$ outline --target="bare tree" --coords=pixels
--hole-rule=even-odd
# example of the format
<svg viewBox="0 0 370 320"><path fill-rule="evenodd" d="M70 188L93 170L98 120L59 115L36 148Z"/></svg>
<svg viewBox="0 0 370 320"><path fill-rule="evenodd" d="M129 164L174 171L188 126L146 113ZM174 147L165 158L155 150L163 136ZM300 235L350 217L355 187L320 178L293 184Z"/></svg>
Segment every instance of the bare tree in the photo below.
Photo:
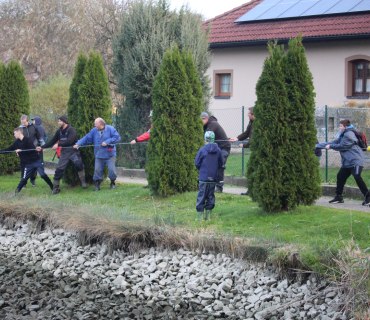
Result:
<svg viewBox="0 0 370 320"><path fill-rule="evenodd" d="M47 78L51 75L60 73L68 75L72 74L75 61L80 51L88 52L89 50L94 49L102 53L107 70L112 58L111 41L119 25L120 17L126 5L126 0L111 0L5 0L0 3L0 59L6 61L13 59L21 61L25 67L28 80L32 81ZM111 75L109 80L113 81Z"/></svg>

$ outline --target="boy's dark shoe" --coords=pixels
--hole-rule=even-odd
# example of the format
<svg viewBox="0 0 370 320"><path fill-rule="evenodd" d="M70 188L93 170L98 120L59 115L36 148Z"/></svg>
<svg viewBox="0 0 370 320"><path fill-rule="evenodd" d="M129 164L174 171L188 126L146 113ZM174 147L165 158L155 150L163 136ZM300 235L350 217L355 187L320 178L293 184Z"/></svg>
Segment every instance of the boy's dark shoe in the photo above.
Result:
<svg viewBox="0 0 370 320"><path fill-rule="evenodd" d="M110 189L116 189L116 185L114 180L111 180L110 187Z"/></svg>
<svg viewBox="0 0 370 320"><path fill-rule="evenodd" d="M368 192L365 197L364 201L362 203L363 206L370 206L370 193Z"/></svg>
<svg viewBox="0 0 370 320"><path fill-rule="evenodd" d="M248 196L249 195L249 191L247 191L242 193L239 195Z"/></svg>
<svg viewBox="0 0 370 320"><path fill-rule="evenodd" d="M32 180L31 183L32 187L36 187L35 180Z"/></svg>
<svg viewBox="0 0 370 320"><path fill-rule="evenodd" d="M334 204L340 203L344 203L343 197L338 195L337 195L333 198L335 199L330 200L329 203Z"/></svg>
<svg viewBox="0 0 370 320"><path fill-rule="evenodd" d="M17 196L20 192L20 191L17 187L15 190L15 196Z"/></svg>

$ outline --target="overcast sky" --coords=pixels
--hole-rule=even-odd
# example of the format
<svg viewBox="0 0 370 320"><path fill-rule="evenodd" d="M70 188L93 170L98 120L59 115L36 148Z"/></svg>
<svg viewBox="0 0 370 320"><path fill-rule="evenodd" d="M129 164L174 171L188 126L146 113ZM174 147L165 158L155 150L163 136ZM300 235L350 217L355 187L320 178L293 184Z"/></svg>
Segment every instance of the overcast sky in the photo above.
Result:
<svg viewBox="0 0 370 320"><path fill-rule="evenodd" d="M243 4L249 2L249 0L230 0L226 1L218 0L169 0L171 4L172 8L180 9L182 5L186 4L194 11L203 15L207 19L209 19L230 10Z"/></svg>

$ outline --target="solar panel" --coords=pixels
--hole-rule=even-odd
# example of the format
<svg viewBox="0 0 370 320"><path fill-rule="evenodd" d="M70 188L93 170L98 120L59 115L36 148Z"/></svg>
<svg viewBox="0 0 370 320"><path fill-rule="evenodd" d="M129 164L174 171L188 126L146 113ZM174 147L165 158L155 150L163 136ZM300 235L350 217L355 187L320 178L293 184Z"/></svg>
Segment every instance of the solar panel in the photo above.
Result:
<svg viewBox="0 0 370 320"><path fill-rule="evenodd" d="M323 15L344 14L357 12L370 11L370 0L265 0L258 5L236 20L235 22L242 22L266 20L284 19Z"/></svg>
<svg viewBox="0 0 370 320"><path fill-rule="evenodd" d="M278 17L281 18L288 18L294 16L301 16L304 12L308 10L313 6L321 0L301 0L303 1L296 2L296 4L292 6L282 14Z"/></svg>
<svg viewBox="0 0 370 320"><path fill-rule="evenodd" d="M339 0L323 0L325 1L320 1L317 3L315 5L305 12L304 16L317 15L325 14L325 12L329 10L339 2L341 1ZM349 0L351 1L353 0Z"/></svg>
<svg viewBox="0 0 370 320"><path fill-rule="evenodd" d="M350 12L352 8L356 6L360 1L342 0L339 2L326 12L326 14L346 12Z"/></svg>
<svg viewBox="0 0 370 320"><path fill-rule="evenodd" d="M370 6L370 0L364 0L362 1L357 5L353 8L351 12L365 11L369 10Z"/></svg>
<svg viewBox="0 0 370 320"><path fill-rule="evenodd" d="M262 2L244 15L235 21L238 22L244 21L243 18L248 15L248 20L254 20L256 19L270 9L280 2L282 0L271 0L267 1L264 1Z"/></svg>

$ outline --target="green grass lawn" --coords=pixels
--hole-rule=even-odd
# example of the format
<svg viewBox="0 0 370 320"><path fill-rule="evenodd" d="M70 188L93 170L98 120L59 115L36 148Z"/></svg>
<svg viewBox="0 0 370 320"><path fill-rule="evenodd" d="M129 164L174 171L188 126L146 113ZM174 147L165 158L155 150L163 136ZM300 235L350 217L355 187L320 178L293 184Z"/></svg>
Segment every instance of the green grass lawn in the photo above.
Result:
<svg viewBox="0 0 370 320"><path fill-rule="evenodd" d="M29 204L36 203L51 207L55 205L68 205L87 208L91 214L99 215L119 221L129 218L148 221L161 220L167 223L188 228L215 231L223 234L253 238L257 242L293 244L315 248L340 247L344 240L353 239L364 249L370 246L370 208L369 213L340 210L315 206L302 206L288 213L281 213L270 215L265 214L249 197L225 194L217 194L216 206L212 220L207 223L199 223L195 221L195 208L196 192L191 192L166 198L157 198L150 195L149 190L137 185L124 184L119 186L116 190L108 190L108 184L104 184L101 192L94 192L91 187L85 191L80 188L70 188L62 185L62 191L59 195L51 196L50 191L44 182L38 177L37 182L37 187L33 188L29 186L14 200L13 191L18 183L18 175L0 177L0 201L21 201Z"/></svg>

